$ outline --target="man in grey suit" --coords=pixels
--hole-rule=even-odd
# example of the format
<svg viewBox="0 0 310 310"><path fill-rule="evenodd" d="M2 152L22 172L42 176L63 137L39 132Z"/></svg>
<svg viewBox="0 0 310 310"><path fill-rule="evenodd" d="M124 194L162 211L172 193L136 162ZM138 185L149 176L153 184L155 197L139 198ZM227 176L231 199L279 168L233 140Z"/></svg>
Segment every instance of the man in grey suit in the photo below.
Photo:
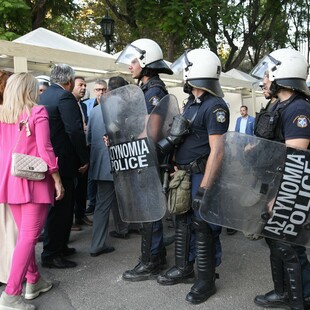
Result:
<svg viewBox="0 0 310 310"><path fill-rule="evenodd" d="M110 159L108 149L103 141L103 137L106 133L105 125L103 119L100 105L98 105L92 109L89 116L87 132L87 142L90 147L90 165L89 174L91 178L97 182L97 189L96 204L93 219L93 228L90 255L95 257L101 254L109 253L115 250L114 247L108 246L106 243L108 233L109 215L111 209L116 210L118 209L114 186L113 177L111 173ZM122 77L111 77L109 81L108 88L109 90L126 85L127 83Z"/></svg>

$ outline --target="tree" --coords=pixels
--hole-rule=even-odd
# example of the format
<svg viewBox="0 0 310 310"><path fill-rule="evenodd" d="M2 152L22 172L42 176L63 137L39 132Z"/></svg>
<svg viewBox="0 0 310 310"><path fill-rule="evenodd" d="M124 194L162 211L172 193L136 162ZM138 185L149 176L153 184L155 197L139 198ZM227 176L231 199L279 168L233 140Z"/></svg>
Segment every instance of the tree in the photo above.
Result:
<svg viewBox="0 0 310 310"><path fill-rule="evenodd" d="M21 33L27 32L31 25L31 13L29 8L23 0L0 0L0 39L7 40L13 40L17 38Z"/></svg>
<svg viewBox="0 0 310 310"><path fill-rule="evenodd" d="M113 52L121 51L128 43L142 37L147 37L156 41L162 47L165 59L173 61L187 49L207 47L219 56L223 65L223 71L227 71L233 68L238 68L248 71L254 66L263 55L279 47L290 46L297 49L309 51L310 29L309 23L310 13L310 0L190 0L150 0L146 1L134 0L106 0L102 1L88 0L79 0L78 4L73 0L0 0L0 38L11 40L32 30L42 26L85 44L101 49L106 48L100 29L99 22L109 9L109 14L115 21L115 39L113 45Z"/></svg>
<svg viewBox="0 0 310 310"><path fill-rule="evenodd" d="M79 7L75 4L74 0L64 0L60 1L52 0L0 0L0 39L12 40L32 30L42 27L57 28L56 24L52 24L56 21L63 19L74 20L79 9ZM61 19L57 18L61 16Z"/></svg>
<svg viewBox="0 0 310 310"><path fill-rule="evenodd" d="M127 24L130 30L132 39L144 36L154 39L162 46L168 60L172 61L187 48L207 47L221 57L223 64L224 71L234 68L249 68L256 64L262 55L285 45L297 47L290 38L299 41L307 35L301 31L289 32L291 20L295 21L295 29L302 28L303 23L309 20L309 6L306 14L303 0L299 0L293 3L288 0L216 0L194 0L190 1L180 0L160 0L138 1L121 0L115 1L105 0L106 5L110 8L116 18Z"/></svg>

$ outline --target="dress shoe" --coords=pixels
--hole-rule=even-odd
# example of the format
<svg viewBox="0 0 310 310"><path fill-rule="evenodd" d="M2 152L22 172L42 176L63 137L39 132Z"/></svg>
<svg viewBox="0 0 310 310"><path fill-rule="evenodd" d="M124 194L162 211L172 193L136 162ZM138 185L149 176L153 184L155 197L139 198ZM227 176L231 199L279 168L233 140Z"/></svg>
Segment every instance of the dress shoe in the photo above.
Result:
<svg viewBox="0 0 310 310"><path fill-rule="evenodd" d="M259 306L269 308L278 308L285 307L289 306L289 301L288 294L286 293L281 294L276 292L277 291L273 290L263 295L259 295L255 297L254 302Z"/></svg>
<svg viewBox="0 0 310 310"><path fill-rule="evenodd" d="M71 227L71 231L81 231L81 227L78 225L73 223Z"/></svg>
<svg viewBox="0 0 310 310"><path fill-rule="evenodd" d="M57 256L57 257L50 259L46 259L41 262L42 267L53 268L63 269L66 268L73 268L77 266L77 265L75 262L67 260L60 256Z"/></svg>
<svg viewBox="0 0 310 310"><path fill-rule="evenodd" d="M75 248L71 248L67 247L62 250L62 255L65 256L70 256L76 253L76 249Z"/></svg>
<svg viewBox="0 0 310 310"><path fill-rule="evenodd" d="M81 225L85 225L92 226L93 224L93 223L90 219L89 220L87 216L85 216L81 218L76 218L75 220L75 224Z"/></svg>
<svg viewBox="0 0 310 310"><path fill-rule="evenodd" d="M129 238L129 234L127 233L119 233L116 231L111 231L109 234L110 236L114 238L127 239Z"/></svg>
<svg viewBox="0 0 310 310"><path fill-rule="evenodd" d="M94 211L95 207L93 206L88 206L88 207L85 212L85 215L88 216L95 214L94 213Z"/></svg>
<svg viewBox="0 0 310 310"><path fill-rule="evenodd" d="M115 249L114 247L107 247L99 251L94 253L90 253L91 258L92 257L96 257L102 254L105 254L110 253L116 250Z"/></svg>

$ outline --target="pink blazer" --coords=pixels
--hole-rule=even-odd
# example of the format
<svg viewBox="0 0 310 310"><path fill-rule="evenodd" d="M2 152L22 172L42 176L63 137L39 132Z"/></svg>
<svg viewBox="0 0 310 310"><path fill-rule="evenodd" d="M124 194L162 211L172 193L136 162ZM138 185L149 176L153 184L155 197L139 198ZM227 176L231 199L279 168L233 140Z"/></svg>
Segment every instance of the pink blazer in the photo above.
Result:
<svg viewBox="0 0 310 310"><path fill-rule="evenodd" d="M24 125L19 142L15 150L17 152L40 157L48 164L48 171L44 180L40 181L30 181L17 177L12 176L10 172L11 168L11 158L19 133L19 122L27 118L26 114L21 115L17 124L10 124L0 123L0 203L16 204L27 203L44 203L53 205L54 201L54 182L50 174L54 172L58 171L57 159L55 156L50 140L50 135L48 114L44 106L38 106L32 108L31 114L28 120L31 135L27 137Z"/></svg>

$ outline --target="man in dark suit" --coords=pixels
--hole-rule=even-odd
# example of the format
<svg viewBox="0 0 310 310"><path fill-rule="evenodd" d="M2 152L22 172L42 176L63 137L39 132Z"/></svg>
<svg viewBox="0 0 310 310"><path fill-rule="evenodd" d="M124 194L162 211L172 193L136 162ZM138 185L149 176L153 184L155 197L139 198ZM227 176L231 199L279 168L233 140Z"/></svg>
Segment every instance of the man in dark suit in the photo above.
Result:
<svg viewBox="0 0 310 310"><path fill-rule="evenodd" d="M74 207L74 195L75 179L79 173L84 173L87 171L89 162L89 154L87 149L81 113L76 100L72 93L74 85L74 71L70 66L63 64L53 66L50 78L52 85L40 96L40 104L45 106L49 114L50 134L51 140L55 153L58 158L59 170L63 185L65 189L65 195L63 199L55 202L54 206L50 208L44 231L43 246L43 251L41 255L42 266L52 268L71 268L76 266L77 264L64 258L75 253L75 249L67 246L69 239L73 219Z"/></svg>
<svg viewBox="0 0 310 310"><path fill-rule="evenodd" d="M77 184L75 190L75 223L70 230L81 230L81 227L78 225L87 225L92 226L92 221L85 215L87 198L88 173L81 174L80 172L77 178ZM84 132L86 133L87 123L88 123L87 108L86 104L81 100L85 96L86 88L86 82L84 77L80 76L75 76L75 84L72 92L77 101L82 117L83 123ZM86 140L86 134L85 138Z"/></svg>

